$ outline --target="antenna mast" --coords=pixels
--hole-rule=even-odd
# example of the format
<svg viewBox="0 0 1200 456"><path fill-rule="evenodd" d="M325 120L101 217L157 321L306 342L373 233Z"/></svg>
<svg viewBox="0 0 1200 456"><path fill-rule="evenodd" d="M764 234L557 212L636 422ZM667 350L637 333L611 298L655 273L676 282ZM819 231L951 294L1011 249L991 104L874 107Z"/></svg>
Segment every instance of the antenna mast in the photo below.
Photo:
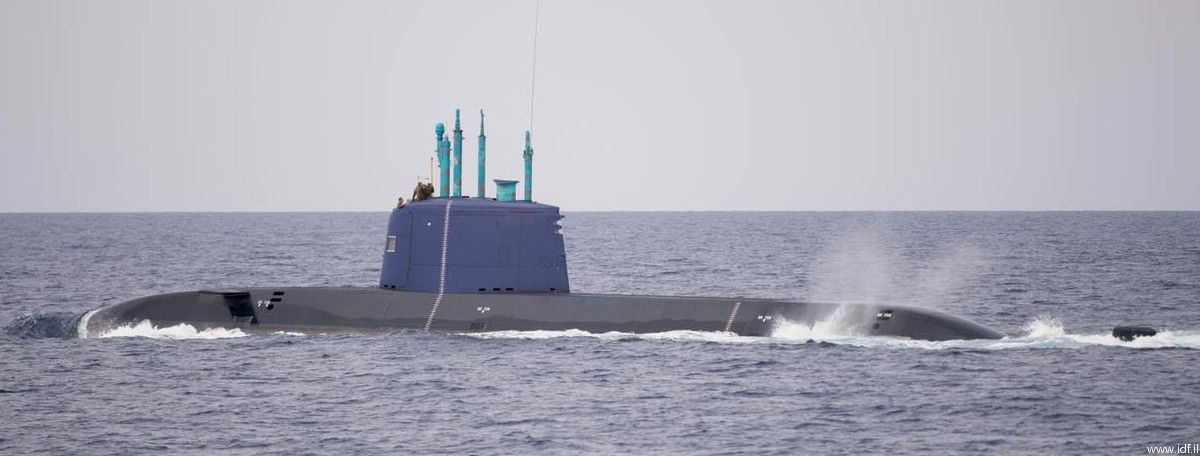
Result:
<svg viewBox="0 0 1200 456"><path fill-rule="evenodd" d="M529 131L533 132L534 116L534 105L536 85L537 49L538 26L540 13L540 0L537 0L535 8L534 40L533 43L533 62L531 74L531 90L530 113Z"/></svg>

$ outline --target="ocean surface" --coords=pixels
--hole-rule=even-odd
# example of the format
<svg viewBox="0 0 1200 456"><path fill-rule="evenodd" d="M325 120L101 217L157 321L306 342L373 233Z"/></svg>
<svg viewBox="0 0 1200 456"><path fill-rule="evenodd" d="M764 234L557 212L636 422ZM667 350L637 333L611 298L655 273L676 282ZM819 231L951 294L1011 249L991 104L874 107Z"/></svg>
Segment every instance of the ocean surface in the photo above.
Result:
<svg viewBox="0 0 1200 456"><path fill-rule="evenodd" d="M567 213L564 225L573 291L907 303L931 307L980 322L1011 335L1006 340L933 342L850 336L829 325L780 324L770 337L742 338L719 333L591 334L579 331L436 334L405 332L379 336L319 334L244 335L240 332L137 326L79 339L67 323L82 312L149 294L217 287L332 285L371 286L377 282L387 214L383 213L0 214L0 454L780 454L1147 454L1147 447L1200 444L1200 213L1137 212ZM1159 335L1124 343L1108 335L1114 325L1143 324L1162 329Z"/></svg>

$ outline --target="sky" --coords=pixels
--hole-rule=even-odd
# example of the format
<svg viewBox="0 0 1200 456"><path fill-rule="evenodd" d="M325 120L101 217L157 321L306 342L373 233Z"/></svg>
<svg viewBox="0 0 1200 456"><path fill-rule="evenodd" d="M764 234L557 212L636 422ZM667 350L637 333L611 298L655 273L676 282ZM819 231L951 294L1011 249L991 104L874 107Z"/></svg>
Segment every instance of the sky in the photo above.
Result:
<svg viewBox="0 0 1200 456"><path fill-rule="evenodd" d="M663 210L1200 210L1200 2L1192 0L825 1L539 1L0 0L0 212L281 211L387 211L429 172L436 122L452 123L455 108L463 112L465 194L474 195L479 110L487 111L488 196L494 196L493 178L522 180L523 133L533 125L534 199L572 211Z"/></svg>

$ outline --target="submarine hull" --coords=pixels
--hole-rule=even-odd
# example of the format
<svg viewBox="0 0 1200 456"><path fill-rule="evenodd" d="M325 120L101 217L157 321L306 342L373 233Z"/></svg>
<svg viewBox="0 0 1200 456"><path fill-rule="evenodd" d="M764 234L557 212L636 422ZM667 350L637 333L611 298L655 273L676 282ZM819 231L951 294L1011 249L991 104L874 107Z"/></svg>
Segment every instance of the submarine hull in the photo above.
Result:
<svg viewBox="0 0 1200 456"><path fill-rule="evenodd" d="M191 291L147 296L97 310L82 324L82 336L101 334L117 327L148 321L161 328L185 323L198 329L237 328L250 333L296 332L315 333L384 333L413 329L455 333L517 330L561 330L576 329L596 333L610 332L649 333L683 330L729 332L746 336L769 336L777 324L784 321L811 325L818 321L830 321L847 334L904 337L923 340L998 339L1005 335L968 320L919 307L704 297L643 296L567 293L517 293L439 294L374 288L324 287L281 287Z"/></svg>

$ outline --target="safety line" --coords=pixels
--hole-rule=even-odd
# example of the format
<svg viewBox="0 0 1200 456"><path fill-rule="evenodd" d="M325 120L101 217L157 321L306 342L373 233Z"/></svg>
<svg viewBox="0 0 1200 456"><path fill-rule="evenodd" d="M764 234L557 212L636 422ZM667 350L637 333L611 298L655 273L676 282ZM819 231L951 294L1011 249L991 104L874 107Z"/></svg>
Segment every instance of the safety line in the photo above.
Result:
<svg viewBox="0 0 1200 456"><path fill-rule="evenodd" d="M728 319L723 332L730 332L731 328L739 309L741 304L740 302L736 302Z"/></svg>
<svg viewBox="0 0 1200 456"><path fill-rule="evenodd" d="M438 293L424 327L424 331L429 331L433 320L443 298L445 293L445 286L447 263L448 239L450 223L450 210L453 199L448 199L445 212L443 226L443 233L440 270L439 287Z"/></svg>

